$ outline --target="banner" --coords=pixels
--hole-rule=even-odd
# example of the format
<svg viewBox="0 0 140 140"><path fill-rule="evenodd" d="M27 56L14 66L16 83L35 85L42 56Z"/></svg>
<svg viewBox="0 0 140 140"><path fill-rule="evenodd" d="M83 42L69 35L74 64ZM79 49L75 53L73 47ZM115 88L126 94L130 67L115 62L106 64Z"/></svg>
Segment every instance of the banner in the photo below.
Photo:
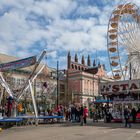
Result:
<svg viewBox="0 0 140 140"><path fill-rule="evenodd" d="M0 64L0 70L1 72L17 69L27 67L35 64L36 62L36 56L33 56L31 57L19 60L6 63L4 63Z"/></svg>
<svg viewBox="0 0 140 140"><path fill-rule="evenodd" d="M99 87L100 86L99 90L100 94L112 94L123 93L128 94L130 92L136 92L140 91L140 79L136 79L138 80L130 80L120 81L112 82L100 83Z"/></svg>

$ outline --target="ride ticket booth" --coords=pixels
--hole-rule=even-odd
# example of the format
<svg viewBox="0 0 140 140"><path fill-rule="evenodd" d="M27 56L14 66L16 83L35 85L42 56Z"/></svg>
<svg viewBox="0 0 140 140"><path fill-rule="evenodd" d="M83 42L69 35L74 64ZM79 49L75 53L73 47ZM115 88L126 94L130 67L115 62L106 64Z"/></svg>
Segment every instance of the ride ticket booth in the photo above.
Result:
<svg viewBox="0 0 140 140"><path fill-rule="evenodd" d="M112 112L111 112L113 119L114 122L122 122L124 118L123 114L124 112L124 108L127 106L131 111L134 107L136 109L137 113L136 121L139 122L140 120L140 79L136 80L132 80L118 81L112 82L100 83L100 90L99 88L100 93L104 98L112 101Z"/></svg>

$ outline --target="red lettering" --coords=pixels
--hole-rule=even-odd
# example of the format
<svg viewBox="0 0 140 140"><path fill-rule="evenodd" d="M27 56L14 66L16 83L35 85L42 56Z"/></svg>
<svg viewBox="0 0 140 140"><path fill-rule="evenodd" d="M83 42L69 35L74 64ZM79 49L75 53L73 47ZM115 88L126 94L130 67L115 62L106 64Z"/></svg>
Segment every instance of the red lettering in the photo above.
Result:
<svg viewBox="0 0 140 140"><path fill-rule="evenodd" d="M122 91L127 90L128 84L121 84L120 87L122 87Z"/></svg>
<svg viewBox="0 0 140 140"><path fill-rule="evenodd" d="M113 85L112 88L113 93L114 92L118 92L120 89L119 90L119 85Z"/></svg>
<svg viewBox="0 0 140 140"><path fill-rule="evenodd" d="M130 89L130 90L134 89L138 89L137 85L134 83L132 83Z"/></svg>

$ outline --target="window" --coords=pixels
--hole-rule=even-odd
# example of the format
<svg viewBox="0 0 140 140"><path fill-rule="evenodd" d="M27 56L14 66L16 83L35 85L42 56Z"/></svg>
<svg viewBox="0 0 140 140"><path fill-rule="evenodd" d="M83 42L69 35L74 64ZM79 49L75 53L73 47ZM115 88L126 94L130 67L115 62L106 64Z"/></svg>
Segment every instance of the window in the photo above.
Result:
<svg viewBox="0 0 140 140"><path fill-rule="evenodd" d="M79 65L78 69L80 70L81 69Z"/></svg>
<svg viewBox="0 0 140 140"><path fill-rule="evenodd" d="M60 85L60 92L65 92L65 85L61 84Z"/></svg>

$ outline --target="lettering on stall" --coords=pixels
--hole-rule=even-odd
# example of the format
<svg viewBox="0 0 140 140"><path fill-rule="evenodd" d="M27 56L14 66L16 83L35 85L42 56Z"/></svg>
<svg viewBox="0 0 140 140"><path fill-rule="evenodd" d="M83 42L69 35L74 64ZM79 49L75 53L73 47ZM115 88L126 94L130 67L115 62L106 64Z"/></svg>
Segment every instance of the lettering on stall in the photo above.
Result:
<svg viewBox="0 0 140 140"><path fill-rule="evenodd" d="M138 85L138 83L133 82L131 83L119 83L121 84L116 83L115 85L115 83L111 84L113 83L108 84L104 84L100 86L100 91L102 94L111 92L112 93L122 92L123 93L124 92L131 91L135 90L140 89Z"/></svg>

